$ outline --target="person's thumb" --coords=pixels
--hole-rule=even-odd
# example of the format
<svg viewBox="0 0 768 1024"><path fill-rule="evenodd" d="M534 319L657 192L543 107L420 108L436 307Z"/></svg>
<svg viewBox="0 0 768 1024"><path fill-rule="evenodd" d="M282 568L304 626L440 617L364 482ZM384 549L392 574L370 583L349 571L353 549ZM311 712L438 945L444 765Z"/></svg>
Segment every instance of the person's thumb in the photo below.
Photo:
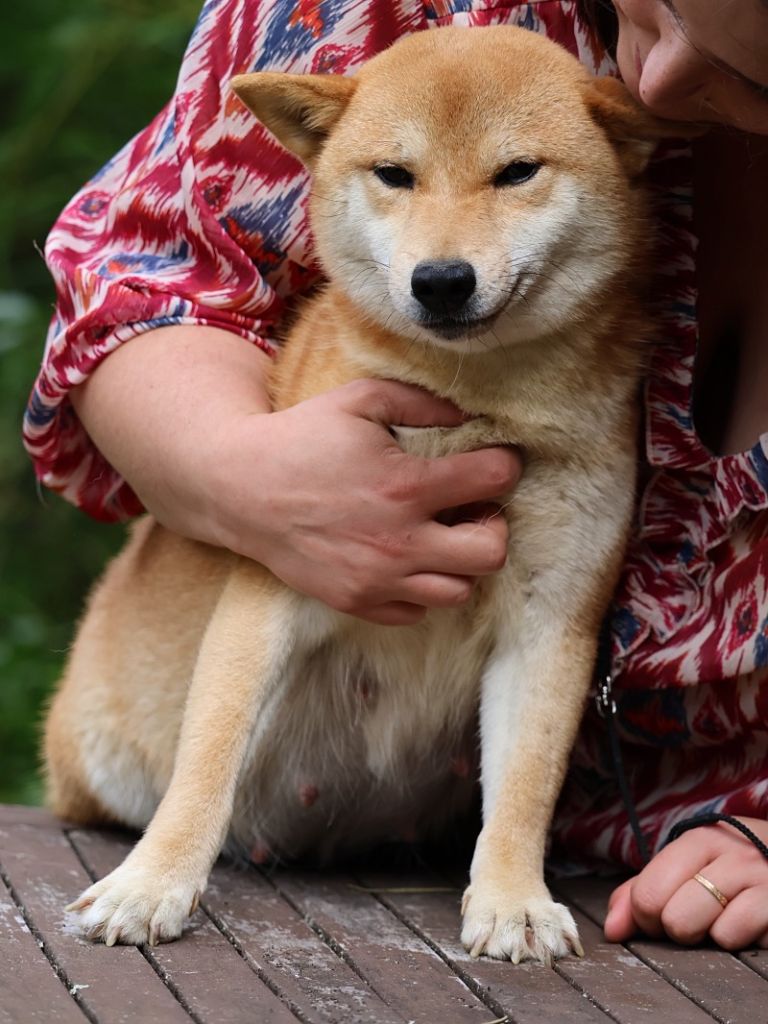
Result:
<svg viewBox="0 0 768 1024"><path fill-rule="evenodd" d="M352 382L341 389L343 405L348 412L387 426L408 426L419 427L434 426L453 427L465 422L468 417L449 400L440 398L419 387L389 380L376 380L366 379Z"/></svg>

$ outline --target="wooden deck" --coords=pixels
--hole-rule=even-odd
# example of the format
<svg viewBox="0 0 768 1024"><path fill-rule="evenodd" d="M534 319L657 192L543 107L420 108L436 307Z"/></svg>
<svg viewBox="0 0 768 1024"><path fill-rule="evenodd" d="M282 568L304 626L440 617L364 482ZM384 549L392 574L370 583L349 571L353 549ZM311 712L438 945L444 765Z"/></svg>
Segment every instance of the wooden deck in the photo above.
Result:
<svg viewBox="0 0 768 1024"><path fill-rule="evenodd" d="M750 951L734 956L713 948L688 950L657 942L639 941L622 946L604 943L599 925L611 883L583 878L557 887L560 896L574 908L587 956L560 960L555 969L470 959L458 943L460 879L434 870L360 870L353 875L279 869L264 871L217 866L201 907L181 941L150 949L93 945L66 931L61 908L88 884L118 864L131 842L123 835L67 828L40 809L0 806L0 1022L74 1024L85 1020L107 1024L173 1024L192 1021L214 1024L285 1024L298 1021L322 1024L486 1024L503 1021L516 1024L704 1024L766 1024L768 1020L768 951Z"/></svg>

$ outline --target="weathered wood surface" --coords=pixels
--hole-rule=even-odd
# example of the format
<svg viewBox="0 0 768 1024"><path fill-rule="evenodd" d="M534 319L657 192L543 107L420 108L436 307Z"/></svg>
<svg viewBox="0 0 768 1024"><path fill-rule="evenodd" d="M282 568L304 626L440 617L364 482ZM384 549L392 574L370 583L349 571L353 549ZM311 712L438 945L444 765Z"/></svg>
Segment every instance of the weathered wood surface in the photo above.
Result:
<svg viewBox="0 0 768 1024"><path fill-rule="evenodd" d="M503 1020L512 1024L704 1024L768 1024L768 952L751 950L736 957L714 948L687 950L669 944L637 940L622 946L604 942L600 926L612 883L591 878L560 883L555 888L575 911L587 957L562 959L554 969L470 959L458 941L460 878L432 869L360 868L354 873L243 869L217 865L202 904L181 941L150 949L92 945L65 929L63 907L87 884L119 863L132 842L126 835L70 828L38 809L0 807L0 1024L97 1022L101 1024L175 1024L179 1022L283 1024L298 1021L314 1024L484 1024Z"/></svg>

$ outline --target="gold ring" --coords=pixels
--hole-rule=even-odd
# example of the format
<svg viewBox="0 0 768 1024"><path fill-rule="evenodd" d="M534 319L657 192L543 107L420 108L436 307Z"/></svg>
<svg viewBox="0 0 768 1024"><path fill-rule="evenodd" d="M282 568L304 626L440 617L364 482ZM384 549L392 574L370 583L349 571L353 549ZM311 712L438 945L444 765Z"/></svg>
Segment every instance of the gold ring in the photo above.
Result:
<svg viewBox="0 0 768 1024"><path fill-rule="evenodd" d="M698 873L697 873L692 877L699 883L724 907L728 904L729 900L709 879Z"/></svg>

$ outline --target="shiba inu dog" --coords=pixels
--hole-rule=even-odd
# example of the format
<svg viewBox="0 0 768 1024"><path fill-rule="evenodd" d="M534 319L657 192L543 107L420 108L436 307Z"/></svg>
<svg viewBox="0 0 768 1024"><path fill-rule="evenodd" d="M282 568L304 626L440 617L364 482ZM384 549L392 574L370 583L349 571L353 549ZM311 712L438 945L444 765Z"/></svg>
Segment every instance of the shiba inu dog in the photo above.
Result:
<svg viewBox="0 0 768 1024"><path fill-rule="evenodd" d="M70 821L118 821L147 831L121 866L86 891L71 907L86 935L110 944L174 940L196 907L219 850L269 850L279 859L347 851L391 836L407 818L421 834L442 826L470 800L474 782L451 770L451 759L472 734L479 706L483 821L463 902L463 944L475 955L548 961L582 949L569 911L552 900L542 875L546 836L590 683L600 624L617 578L632 509L637 419L635 402L644 329L638 296L646 257L644 197L637 181L661 130L613 80L595 80L564 49L520 28L434 30L405 38L350 77L258 73L234 79L236 94L313 173L312 224L327 286L305 305L275 364L272 396L278 409L352 381L387 378L415 384L450 399L468 416L460 427L396 430L403 448L429 457L504 443L522 448L527 469L504 511L509 523L509 559L462 607L431 610L418 625L389 628L357 620L292 591L261 565L171 534L149 518L142 520L93 593L48 717L45 748L50 806Z"/></svg>

